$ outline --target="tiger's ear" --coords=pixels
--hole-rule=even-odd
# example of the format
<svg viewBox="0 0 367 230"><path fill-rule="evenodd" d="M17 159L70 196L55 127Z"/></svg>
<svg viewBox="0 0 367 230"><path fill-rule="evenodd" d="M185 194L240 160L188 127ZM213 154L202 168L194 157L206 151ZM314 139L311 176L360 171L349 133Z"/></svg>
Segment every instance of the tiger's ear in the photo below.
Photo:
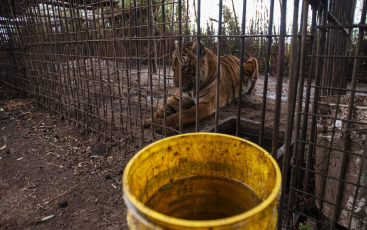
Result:
<svg viewBox="0 0 367 230"><path fill-rule="evenodd" d="M175 47L176 48L174 49L179 50L179 48L178 41L176 40L174 41Z"/></svg>
<svg viewBox="0 0 367 230"><path fill-rule="evenodd" d="M196 39L194 42L193 40L192 49L192 54L194 57L198 57L197 56L198 43ZM203 43L201 41L200 44L200 55L202 58L205 54L205 48Z"/></svg>

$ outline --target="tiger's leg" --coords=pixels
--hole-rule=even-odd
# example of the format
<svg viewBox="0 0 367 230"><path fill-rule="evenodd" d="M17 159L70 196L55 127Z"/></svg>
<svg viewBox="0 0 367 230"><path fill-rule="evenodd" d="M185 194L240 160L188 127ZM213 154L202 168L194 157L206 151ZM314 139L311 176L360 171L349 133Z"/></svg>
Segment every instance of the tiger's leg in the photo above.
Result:
<svg viewBox="0 0 367 230"><path fill-rule="evenodd" d="M178 96L172 96L168 98L167 103L167 116L171 115L172 114L177 113L179 104L179 99L176 97ZM153 120L156 121L162 119L164 119L164 105L161 105L158 109L154 114L153 116ZM149 128L152 122L152 117L144 122L144 126L145 128Z"/></svg>
<svg viewBox="0 0 367 230"><path fill-rule="evenodd" d="M167 100L167 126L170 127L170 125L168 119L171 116L177 114L178 117L179 105L179 96L176 95L179 93L177 90L175 95L171 97ZM154 121L157 125L155 128L157 132L163 133L162 132L164 123L164 105L162 105L155 113L153 117ZM195 104L193 100L190 95L183 94L182 99L182 109L184 110L191 107ZM148 119L144 124L145 128L149 127L152 122L152 119Z"/></svg>
<svg viewBox="0 0 367 230"><path fill-rule="evenodd" d="M246 80L246 76L249 81L251 81L250 84L251 84L250 87L246 93L249 94L254 90L258 77L258 63L256 58L249 58L246 62L244 66L245 78ZM249 83L246 83L246 85L249 84Z"/></svg>
<svg viewBox="0 0 367 230"><path fill-rule="evenodd" d="M195 123L196 119L196 106L192 106L191 108L187 109L182 112L182 121L183 125L185 125ZM210 116L213 112L210 108L210 105L206 103L200 103L199 106L199 121L200 121ZM167 117L167 127L168 127L172 129L177 129L179 126L179 113L175 113ZM157 130L158 132L162 130Z"/></svg>

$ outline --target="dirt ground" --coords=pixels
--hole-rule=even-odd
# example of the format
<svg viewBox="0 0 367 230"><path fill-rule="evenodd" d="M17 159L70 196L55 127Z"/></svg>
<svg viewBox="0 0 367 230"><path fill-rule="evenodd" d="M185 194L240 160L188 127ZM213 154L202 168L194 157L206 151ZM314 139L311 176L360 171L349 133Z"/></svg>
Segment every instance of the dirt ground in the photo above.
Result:
<svg viewBox="0 0 367 230"><path fill-rule="evenodd" d="M126 209L122 196L122 185L121 181L123 170L129 159L133 156L134 152L122 152L97 142L93 137L81 134L62 117L54 115L49 111L42 110L35 105L33 100L25 95L0 83L0 208L0 229L127 229L126 222ZM241 111L247 118L259 121L261 112L263 80L260 78L254 93L245 97L243 103L245 108ZM221 110L220 120L232 114L236 110L237 102ZM274 109L273 98L268 98L268 115L266 119L267 123L272 122L272 116ZM275 94L275 77L272 77L269 86L268 95ZM281 124L284 127L286 109L283 105ZM207 123L214 119L214 115L208 119ZM283 93L287 90L286 84Z"/></svg>
<svg viewBox="0 0 367 230"><path fill-rule="evenodd" d="M123 153L99 143L91 137L83 136L59 116L55 116L46 111L36 108L35 104L23 94L0 83L0 188L0 229L127 229L125 220L126 210L122 197L121 177L124 167L131 156L123 157Z"/></svg>

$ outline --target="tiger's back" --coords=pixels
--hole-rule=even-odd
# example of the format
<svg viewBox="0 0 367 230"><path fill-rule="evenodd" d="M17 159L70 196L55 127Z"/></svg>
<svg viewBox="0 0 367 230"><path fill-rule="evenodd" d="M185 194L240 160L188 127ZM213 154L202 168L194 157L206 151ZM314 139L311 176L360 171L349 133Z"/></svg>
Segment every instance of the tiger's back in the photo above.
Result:
<svg viewBox="0 0 367 230"><path fill-rule="evenodd" d="M220 58L220 71L219 94L219 107L222 107L232 102L239 95L240 73L240 61L237 57L230 55L225 55ZM256 58L249 58L243 66L243 74L242 89L242 93L246 93L250 94L253 90L255 86L258 76L258 64ZM215 99L213 99L216 95L216 82L217 72L215 68L215 71L212 71L212 75L206 77L213 80L213 84L210 87L210 89L202 89L201 96L202 100L208 103L210 101L215 103ZM206 60L215 63L215 67L217 62L217 58L215 55L215 58ZM210 94L204 91L210 91ZM204 97L208 94L207 98Z"/></svg>

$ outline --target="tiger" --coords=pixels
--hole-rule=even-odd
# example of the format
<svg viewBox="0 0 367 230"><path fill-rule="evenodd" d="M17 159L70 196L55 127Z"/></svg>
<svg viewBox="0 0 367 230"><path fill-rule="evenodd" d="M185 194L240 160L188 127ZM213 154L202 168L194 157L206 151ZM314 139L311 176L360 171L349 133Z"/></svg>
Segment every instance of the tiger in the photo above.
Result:
<svg viewBox="0 0 367 230"><path fill-rule="evenodd" d="M179 65L181 61L182 71L182 121L183 125L195 123L196 119L196 104L199 103L199 121L206 119L215 112L216 103L217 65L217 56L201 42L193 41L183 45L181 60L178 46L176 42L176 49L172 52L173 85L177 88L174 96L169 97L167 101L166 112L167 112L166 127L175 130L179 128ZM240 76L240 61L237 57L230 55L226 55L220 57L219 106L221 108L232 102L238 96ZM254 90L258 77L258 63L256 58L251 57L244 63L243 70L242 92L249 94ZM164 104L154 113L153 119L149 119L144 122L145 129L150 127L151 122L157 124L155 128L157 132L162 133L164 122ZM200 54L199 73L199 100L197 103L196 80L197 77L196 72L197 49L199 49Z"/></svg>

